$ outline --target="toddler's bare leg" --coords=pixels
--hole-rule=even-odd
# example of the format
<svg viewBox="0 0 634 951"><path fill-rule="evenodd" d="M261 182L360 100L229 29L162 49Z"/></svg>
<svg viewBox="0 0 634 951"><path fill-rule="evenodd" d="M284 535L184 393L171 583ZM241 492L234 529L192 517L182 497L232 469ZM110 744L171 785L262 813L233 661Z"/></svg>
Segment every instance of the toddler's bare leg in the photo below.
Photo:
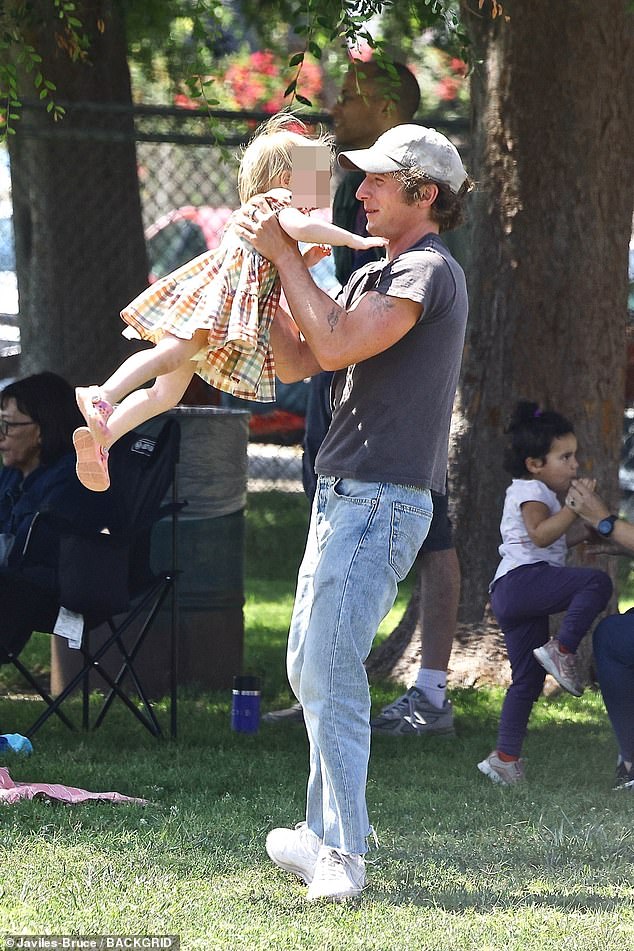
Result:
<svg viewBox="0 0 634 951"><path fill-rule="evenodd" d="M188 361L177 369L159 376L151 387L137 389L122 400L115 408L108 421L108 435L101 440L107 449L123 435L148 420L174 407L180 400L193 376L193 363Z"/></svg>
<svg viewBox="0 0 634 951"><path fill-rule="evenodd" d="M170 374L189 362L205 343L207 330L198 330L191 339L183 339L168 333L153 347L133 354L99 387L102 398L113 404L151 380L161 376Z"/></svg>
<svg viewBox="0 0 634 951"><path fill-rule="evenodd" d="M204 345L208 331L203 329L196 332L192 339L183 339L167 333L154 347L134 354L125 361L102 386L78 387L76 391L77 402L93 438L97 444L108 447L122 435L141 423L175 405L182 395L193 373L192 358ZM138 389L153 378L156 383L149 389ZM113 410L113 404L124 398L124 404Z"/></svg>

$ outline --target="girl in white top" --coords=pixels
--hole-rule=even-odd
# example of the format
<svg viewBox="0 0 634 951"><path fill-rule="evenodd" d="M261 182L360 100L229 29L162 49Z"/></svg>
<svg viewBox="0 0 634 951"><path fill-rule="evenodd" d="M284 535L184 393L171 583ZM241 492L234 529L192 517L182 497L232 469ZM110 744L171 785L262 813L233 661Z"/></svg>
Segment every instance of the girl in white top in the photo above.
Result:
<svg viewBox="0 0 634 951"><path fill-rule="evenodd" d="M506 495L501 524L501 560L491 585L491 606L503 632L513 675L502 709L496 750L477 766L494 781L509 785L525 778L520 754L532 706L542 691L546 671L552 674L561 686L578 697L583 691L577 672L575 656L577 647L598 614L606 607L613 588L609 576L601 570L565 566L568 547L588 537L588 531L571 508L561 504L577 472L577 442L571 423L555 411L542 411L535 402L518 402L507 432L510 438L503 467L514 477ZM549 615L566 611L556 638L549 639ZM580 480L593 489L593 480Z"/></svg>

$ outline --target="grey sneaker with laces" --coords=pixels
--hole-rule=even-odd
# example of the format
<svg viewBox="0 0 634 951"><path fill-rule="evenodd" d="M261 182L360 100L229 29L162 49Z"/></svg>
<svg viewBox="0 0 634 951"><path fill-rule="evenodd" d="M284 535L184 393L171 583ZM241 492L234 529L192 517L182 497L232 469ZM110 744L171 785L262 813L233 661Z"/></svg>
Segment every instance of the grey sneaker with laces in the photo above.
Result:
<svg viewBox="0 0 634 951"><path fill-rule="evenodd" d="M300 723L304 723L303 711L300 703L295 703L292 706L268 712L261 717L261 723L278 724Z"/></svg>
<svg viewBox="0 0 634 951"><path fill-rule="evenodd" d="M520 759L516 761L506 762L500 759L494 750L487 758L477 764L479 770L497 784L506 785L514 785L525 780L523 761Z"/></svg>
<svg viewBox="0 0 634 951"><path fill-rule="evenodd" d="M378 716L371 720L372 731L377 734L426 736L427 735L455 735L452 705L449 700L445 700L442 708L438 708L429 702L422 690L413 685L406 693L384 708Z"/></svg>
<svg viewBox="0 0 634 951"><path fill-rule="evenodd" d="M559 650L557 639L552 638L543 646L533 650L534 656L544 669L553 676L560 686L575 696L582 696L583 688L579 680L575 654L563 653Z"/></svg>
<svg viewBox="0 0 634 951"><path fill-rule="evenodd" d="M303 880L305 884L310 885L312 881L322 842L318 836L309 829L305 822L300 822L293 829L285 828L278 828L269 832L266 841L266 851L273 862L282 869L296 875Z"/></svg>
<svg viewBox="0 0 634 951"><path fill-rule="evenodd" d="M313 880L308 889L307 898L310 901L321 899L327 899L333 901L341 901L356 897L360 895L365 885L365 861L363 856L358 854L349 854L322 845L315 868Z"/></svg>

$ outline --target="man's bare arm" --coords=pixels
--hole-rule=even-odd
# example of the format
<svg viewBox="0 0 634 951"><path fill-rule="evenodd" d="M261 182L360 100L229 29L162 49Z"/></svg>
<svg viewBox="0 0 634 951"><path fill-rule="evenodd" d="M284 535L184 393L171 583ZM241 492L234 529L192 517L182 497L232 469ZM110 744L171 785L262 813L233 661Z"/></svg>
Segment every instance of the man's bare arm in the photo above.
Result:
<svg viewBox="0 0 634 951"><path fill-rule="evenodd" d="M283 383L292 383L316 374L322 370L305 340L301 335L296 323L286 311L278 307L270 331L270 339L275 361L275 373Z"/></svg>
<svg viewBox="0 0 634 951"><path fill-rule="evenodd" d="M413 327L422 312L422 305L402 298L390 297L372 292L364 294L349 311L341 307L315 285L302 259L295 242L287 236L270 210L266 209L257 215L257 222L250 218L242 211L236 219L237 231L277 267L287 301L293 316L317 362L325 370L335 370L369 358L391 347Z"/></svg>

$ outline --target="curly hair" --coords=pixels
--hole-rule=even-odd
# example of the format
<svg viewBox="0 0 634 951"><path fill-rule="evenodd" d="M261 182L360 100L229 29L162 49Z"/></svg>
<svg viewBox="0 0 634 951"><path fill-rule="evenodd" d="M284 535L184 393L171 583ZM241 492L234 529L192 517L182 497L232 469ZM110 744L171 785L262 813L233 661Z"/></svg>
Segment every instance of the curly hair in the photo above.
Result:
<svg viewBox="0 0 634 951"><path fill-rule="evenodd" d="M421 192L425 185L431 183L437 186L438 194L431 208L431 218L438 224L440 232L451 230L463 224L465 218L464 203L464 196L473 189L474 185L471 179L467 178L461 187L459 193L454 193L447 185L436 181L420 168L413 166L391 173L401 186L406 204L415 204L421 197Z"/></svg>
<svg viewBox="0 0 634 951"><path fill-rule="evenodd" d="M554 439L574 433L572 423L562 415L554 411L540 409L539 403L523 400L517 403L505 432L510 437L504 455L504 469L515 478L523 478L530 474L526 466L526 458L534 458L544 461L551 448Z"/></svg>

